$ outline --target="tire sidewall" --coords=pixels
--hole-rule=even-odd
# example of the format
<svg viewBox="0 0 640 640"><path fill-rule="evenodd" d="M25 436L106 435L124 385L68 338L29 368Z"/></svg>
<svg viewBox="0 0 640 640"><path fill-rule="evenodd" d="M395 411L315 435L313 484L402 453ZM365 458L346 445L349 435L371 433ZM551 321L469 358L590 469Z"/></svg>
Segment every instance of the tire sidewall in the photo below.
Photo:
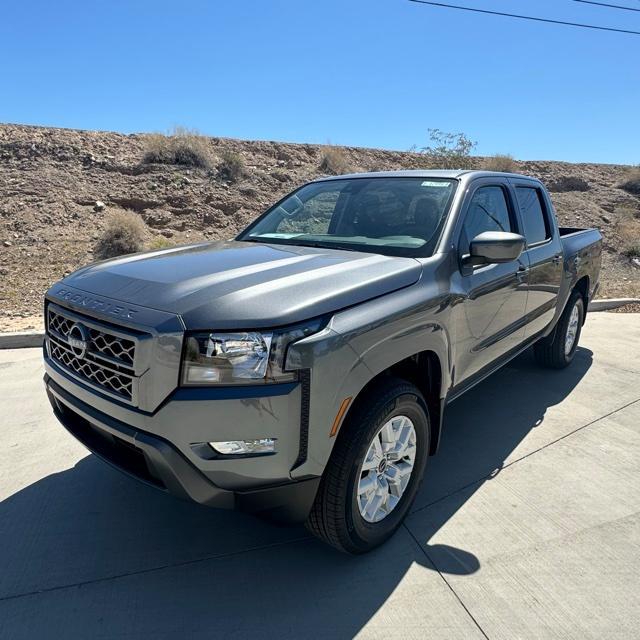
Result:
<svg viewBox="0 0 640 640"><path fill-rule="evenodd" d="M384 542L399 527L416 495L423 477L429 450L429 421L428 410L424 401L420 396L410 393L400 395L380 409L375 418L363 429L352 469L347 484L347 508L346 519L350 537L356 546L366 551ZM360 477L360 469L373 438L386 421L398 415L405 415L412 421L416 434L416 456L410 481L399 502L389 515L379 522L373 523L368 522L361 516L357 501L357 487Z"/></svg>

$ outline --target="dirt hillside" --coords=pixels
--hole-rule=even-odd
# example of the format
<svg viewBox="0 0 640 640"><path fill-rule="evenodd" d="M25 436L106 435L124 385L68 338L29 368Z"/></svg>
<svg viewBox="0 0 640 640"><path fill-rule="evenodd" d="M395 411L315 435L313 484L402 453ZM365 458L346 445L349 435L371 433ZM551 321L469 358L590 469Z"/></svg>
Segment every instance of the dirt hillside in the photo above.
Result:
<svg viewBox="0 0 640 640"><path fill-rule="evenodd" d="M142 162L152 137L140 134L129 135L0 124L0 331L38 326L43 292L57 279L92 260L93 247L112 211L119 207L133 211L144 221L148 247L231 237L273 201L302 182L326 173L326 148L314 145L208 138L205 142L212 159L211 167L203 168ZM640 246L640 198L618 187L631 168L617 165L580 164L540 161L516 162L517 171L538 177L550 187L561 225L598 227L604 235L604 260L601 297L620 296L640 297L640 261L628 247ZM344 169L363 170L418 168L429 166L421 154L346 147L333 149ZM243 165L242 177L231 179L218 164L225 155L231 155ZM486 161L475 157L473 164L480 168Z"/></svg>

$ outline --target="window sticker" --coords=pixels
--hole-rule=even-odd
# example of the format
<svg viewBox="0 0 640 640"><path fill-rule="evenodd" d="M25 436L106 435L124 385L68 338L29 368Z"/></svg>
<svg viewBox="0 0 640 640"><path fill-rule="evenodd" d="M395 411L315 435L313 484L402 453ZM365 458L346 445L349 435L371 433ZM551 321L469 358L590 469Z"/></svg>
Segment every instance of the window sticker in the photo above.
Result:
<svg viewBox="0 0 640 640"><path fill-rule="evenodd" d="M449 182L433 181L423 181L421 184L422 187L428 187L445 188L449 186Z"/></svg>

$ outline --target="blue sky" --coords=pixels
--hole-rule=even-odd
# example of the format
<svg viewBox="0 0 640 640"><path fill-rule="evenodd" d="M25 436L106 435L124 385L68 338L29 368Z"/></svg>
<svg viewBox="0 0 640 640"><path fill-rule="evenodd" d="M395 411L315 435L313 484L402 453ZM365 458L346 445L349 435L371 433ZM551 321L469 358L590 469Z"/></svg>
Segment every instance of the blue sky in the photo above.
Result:
<svg viewBox="0 0 640 640"><path fill-rule="evenodd" d="M509 153L518 158L640 163L640 37L490 17L411 3L406 0L182 0L75 0L4 1L0 14L0 121L128 132L163 131L180 124L216 136L354 145L404 150L427 143L427 128L464 132L478 142L478 154ZM616 11L565 0L457 0L457 4L640 30L640 13ZM620 0L616 3L640 8L638 0Z"/></svg>

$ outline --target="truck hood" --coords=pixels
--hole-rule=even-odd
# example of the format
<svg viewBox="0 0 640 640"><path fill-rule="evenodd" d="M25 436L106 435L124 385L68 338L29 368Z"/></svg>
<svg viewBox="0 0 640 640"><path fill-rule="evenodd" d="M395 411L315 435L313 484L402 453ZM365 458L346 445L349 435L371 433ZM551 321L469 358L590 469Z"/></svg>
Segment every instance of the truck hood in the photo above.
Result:
<svg viewBox="0 0 640 640"><path fill-rule="evenodd" d="M129 256L94 264L79 270L64 279L64 283L96 296L180 315L187 329L244 329L274 327L294 323L341 309L413 284L420 278L421 266L418 260L343 250L228 241L195 245Z"/></svg>

